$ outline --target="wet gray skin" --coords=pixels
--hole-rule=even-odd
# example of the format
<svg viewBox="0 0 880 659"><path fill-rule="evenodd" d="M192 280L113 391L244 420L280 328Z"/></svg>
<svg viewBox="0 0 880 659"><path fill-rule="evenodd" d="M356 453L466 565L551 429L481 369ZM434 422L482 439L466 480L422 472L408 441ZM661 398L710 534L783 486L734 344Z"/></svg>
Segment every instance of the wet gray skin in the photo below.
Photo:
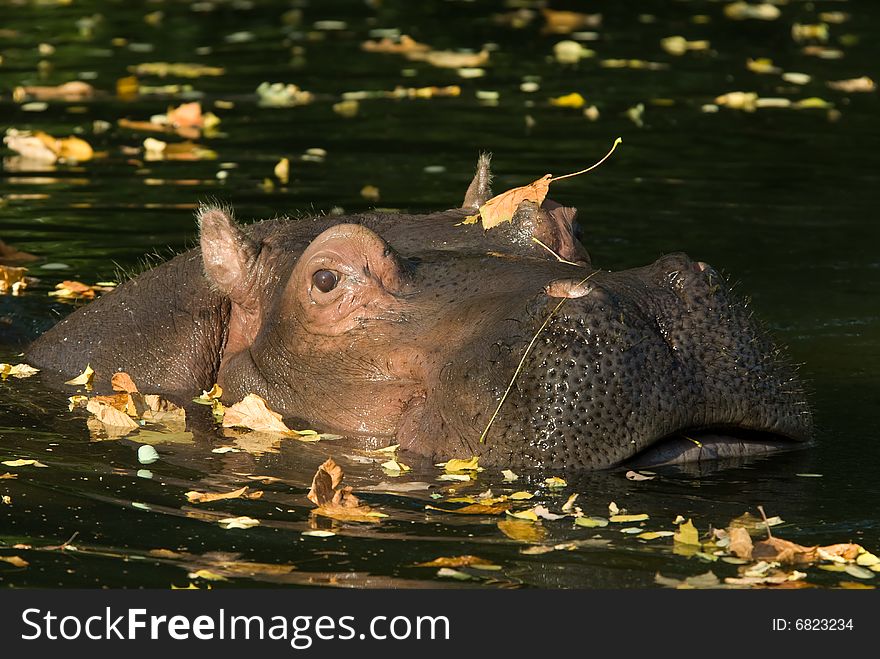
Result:
<svg viewBox="0 0 880 659"><path fill-rule="evenodd" d="M189 397L219 381L228 404L256 392L275 410L321 430L359 437L371 445L399 442L403 451L437 459L479 455L483 464L581 469L606 468L624 463L644 465L766 452L810 439L811 415L794 370L713 268L679 253L665 256L647 266L613 273L596 268L573 232L574 210L546 200L541 207L524 201L511 222L486 231L478 224L462 224L490 195L488 158L482 158L462 208L429 215L374 214L270 220L240 228L227 208L205 207L200 212L201 246L145 273L68 317L32 344L27 354L30 363L69 378L90 363L101 386L118 370L129 372L142 390Z"/></svg>

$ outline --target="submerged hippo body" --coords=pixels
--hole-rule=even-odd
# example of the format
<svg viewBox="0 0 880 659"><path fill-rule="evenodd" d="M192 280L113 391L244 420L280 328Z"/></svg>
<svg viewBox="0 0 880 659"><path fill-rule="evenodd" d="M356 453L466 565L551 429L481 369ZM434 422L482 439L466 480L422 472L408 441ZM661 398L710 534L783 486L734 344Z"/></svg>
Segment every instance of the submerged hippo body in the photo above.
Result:
<svg viewBox="0 0 880 659"><path fill-rule="evenodd" d="M65 319L31 345L27 357L34 366L72 376L90 363L99 383L126 370L143 390L190 396L219 382L229 403L255 392L285 416L303 420L322 430L401 444L404 450L431 457L480 456L484 464L600 469L647 456L692 459L753 452L810 437L810 413L793 370L712 268L676 253L647 266L618 272L596 270L573 232L574 210L548 201L541 207L524 201L512 221L484 232L479 224L461 224L490 196L488 159L482 157L462 208L429 215L376 214L270 220L239 228L225 208L200 209L201 246L129 281Z"/></svg>

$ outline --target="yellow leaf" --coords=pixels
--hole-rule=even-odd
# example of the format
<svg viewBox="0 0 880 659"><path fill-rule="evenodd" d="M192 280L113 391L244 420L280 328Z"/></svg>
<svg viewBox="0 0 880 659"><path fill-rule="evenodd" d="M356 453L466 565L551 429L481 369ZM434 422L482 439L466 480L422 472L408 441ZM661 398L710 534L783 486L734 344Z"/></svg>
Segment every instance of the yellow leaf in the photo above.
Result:
<svg viewBox="0 0 880 659"><path fill-rule="evenodd" d="M28 459L18 459L16 460L3 461L2 464L11 467L32 466L44 468L48 466L36 460Z"/></svg>
<svg viewBox="0 0 880 659"><path fill-rule="evenodd" d="M227 578L219 574L206 569L201 569L194 572L189 573L188 577L192 579L201 579L209 581L223 581L227 580Z"/></svg>
<svg viewBox="0 0 880 659"><path fill-rule="evenodd" d="M545 478L544 482L547 487L556 489L557 488L562 488L567 486L567 482L563 479L559 477L551 477Z"/></svg>
<svg viewBox="0 0 880 659"><path fill-rule="evenodd" d="M5 562L12 565L16 567L23 568L28 566L29 564L27 561L18 556L0 556L0 561Z"/></svg>
<svg viewBox="0 0 880 659"><path fill-rule="evenodd" d="M94 152L91 146L86 141L74 136L60 139L56 141L56 151L59 158L81 162L90 160L93 156Z"/></svg>
<svg viewBox="0 0 880 659"><path fill-rule="evenodd" d="M534 494L524 491L520 491L509 494L509 498L513 500L527 500L533 498Z"/></svg>
<svg viewBox="0 0 880 659"><path fill-rule="evenodd" d="M475 471L479 470L479 458L475 456L468 460L460 459L451 459L442 465L446 472L471 471Z"/></svg>
<svg viewBox="0 0 880 659"><path fill-rule="evenodd" d="M672 536L675 534L670 531L653 531L649 532L640 533L637 537L641 539L650 540L666 537Z"/></svg>
<svg viewBox="0 0 880 659"><path fill-rule="evenodd" d="M538 521L538 517L534 509L530 509L522 511L516 512L506 511L506 514L512 517L523 520L534 521Z"/></svg>
<svg viewBox="0 0 880 659"><path fill-rule="evenodd" d="M412 469L406 465L395 460L390 460L381 464L380 466L387 471L395 473L392 475L399 475L402 473L410 471Z"/></svg>
<svg viewBox="0 0 880 659"><path fill-rule="evenodd" d="M649 514L618 514L616 515L612 515L609 519L609 521L617 523L643 521L649 519Z"/></svg>
<svg viewBox="0 0 880 659"><path fill-rule="evenodd" d="M437 507L430 505L425 506L426 509L435 510L450 513L472 515L494 515L506 512L510 505L509 503L501 502L500 503L488 504L476 503L468 505L455 509L449 509Z"/></svg>
<svg viewBox="0 0 880 659"><path fill-rule="evenodd" d="M792 107L795 109L827 109L832 108L835 106L824 99L817 97L808 97L810 98L803 99L793 103Z"/></svg>
<svg viewBox="0 0 880 659"><path fill-rule="evenodd" d="M509 470L503 470L502 473L504 480L508 482L512 482L518 480L519 476L513 471L508 469Z"/></svg>
<svg viewBox="0 0 880 659"><path fill-rule="evenodd" d="M64 383L64 384L78 386L90 386L93 378L94 372L90 365L87 365L84 371L78 376Z"/></svg>
<svg viewBox="0 0 880 659"><path fill-rule="evenodd" d="M574 520L576 525L591 528L604 527L608 525L608 520L601 517L578 517Z"/></svg>
<svg viewBox="0 0 880 659"><path fill-rule="evenodd" d="M288 183L290 171L290 163L288 158L282 158L275 166L273 172L276 177L284 184Z"/></svg>
<svg viewBox="0 0 880 659"><path fill-rule="evenodd" d="M40 370L23 363L13 365L5 363L0 363L0 377L4 380L9 377L22 378L26 378L36 374Z"/></svg>
<svg viewBox="0 0 880 659"><path fill-rule="evenodd" d="M674 535L674 542L680 544L696 546L700 546L699 533L690 518L687 521L679 525L679 530Z"/></svg>
<svg viewBox="0 0 880 659"><path fill-rule="evenodd" d="M569 94L553 98L550 99L550 104L557 107L564 107L577 109L582 107L587 103L581 94L575 92Z"/></svg>
<svg viewBox="0 0 880 659"><path fill-rule="evenodd" d="M415 564L416 567L449 567L488 566L493 564L489 561L473 555L461 555L463 556L445 557L440 557L430 561Z"/></svg>
<svg viewBox="0 0 880 659"><path fill-rule="evenodd" d="M515 519L503 519L497 522L498 529L505 535L514 540L530 543L541 542L546 536L546 530L542 525Z"/></svg>

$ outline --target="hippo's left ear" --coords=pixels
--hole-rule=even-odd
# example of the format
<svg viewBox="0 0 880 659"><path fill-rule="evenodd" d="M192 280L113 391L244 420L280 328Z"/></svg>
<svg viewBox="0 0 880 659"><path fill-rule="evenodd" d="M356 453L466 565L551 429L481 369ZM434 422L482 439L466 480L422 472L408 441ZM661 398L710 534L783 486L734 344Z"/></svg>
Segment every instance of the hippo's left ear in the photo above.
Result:
<svg viewBox="0 0 880 659"><path fill-rule="evenodd" d="M196 214L200 229L200 243L206 276L218 290L230 298L233 302L243 306L250 306L247 299L251 296L252 283L258 251L257 247L233 220L230 213L223 209L212 206L202 206Z"/></svg>

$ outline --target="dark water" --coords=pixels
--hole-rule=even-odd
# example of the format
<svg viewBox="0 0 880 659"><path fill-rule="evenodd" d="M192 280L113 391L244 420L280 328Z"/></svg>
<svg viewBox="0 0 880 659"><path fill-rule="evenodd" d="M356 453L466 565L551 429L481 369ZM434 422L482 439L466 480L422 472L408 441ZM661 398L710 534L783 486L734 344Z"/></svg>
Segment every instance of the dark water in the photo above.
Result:
<svg viewBox="0 0 880 659"><path fill-rule="evenodd" d="M587 514L607 516L609 502L649 516L645 530L672 530L675 516L692 517L702 532L760 505L787 522L775 534L804 544L859 543L876 552L880 547L877 427L880 392L880 232L876 220L879 139L877 94L832 91L825 81L878 75L880 8L872 2L790 2L775 21L729 21L718 2L588 2L554 6L604 14L602 25L577 36L597 55L570 67L553 61L553 44L571 36L543 34L541 16L520 30L497 23L492 15L511 10L501 2L302 2L1 2L0 7L0 122L5 127L81 135L102 155L82 164L38 165L5 150L0 179L0 238L40 257L28 273L40 279L21 296L0 296L0 361L13 361L22 341L74 306L46 296L59 280L101 281L137 266L143 253L186 248L195 240L191 208L210 196L230 201L242 219L338 207L351 212L376 206L421 211L458 206L480 149L495 153L496 191L585 167L621 135L625 144L599 171L554 186L553 198L578 207L588 249L599 267L614 269L645 264L666 252L683 250L729 274L798 363L811 389L818 430L815 447L719 471L662 473L652 481L630 482L619 472L572 475L559 493L541 485L547 474L525 474L512 486L488 469L474 483L454 487L457 496L528 490L555 512L572 492ZM453 495L435 467L421 466L396 480L383 473L376 458L325 443L270 446L240 441L241 452L211 453L219 438L203 433L175 444L152 437L91 442L83 414L68 412L65 396L42 389L38 379L0 382L0 459L36 459L48 466L0 467L19 476L0 484L0 555L24 557L27 568L0 562L0 584L19 586L167 586L206 583L187 574L203 568L230 578L214 586L268 583L409 586L649 586L658 572L679 578L712 570L720 577L734 576L738 566L674 554L671 537L647 541L620 532L621 523L598 529L573 528L570 519L543 522L528 543L503 534L493 516L456 516L424 509ZM147 134L119 128L117 119L144 120L192 97L222 118L217 130L196 140L218 154L216 160L146 161L140 147ZM378 524L341 524L312 519L305 495L315 467L332 454L362 498L390 515ZM473 78L394 55L363 53L358 45L379 29L395 28L440 50L493 46L484 77ZM130 66L149 61L190 62L226 68L224 76L191 78L140 76L141 85L190 84L192 92L117 99L114 86ZM345 118L331 109L344 92L460 84L458 98L361 100L357 117ZM100 95L88 101L52 101L40 112L12 100L17 85L58 84L77 79L90 81ZM756 91L761 97L826 99L834 108L703 111L703 106L730 91ZM842 51L839 60L807 55L792 36L792 24L815 24L823 11L849 12L849 21L830 24L827 48ZM496 571L469 571L480 580L457 582L414 563L472 553L502 567ZM259 108L254 90L262 81L292 83L317 95L311 104L290 108ZM258 485L248 475L274 475L261 500L187 504L183 493ZM803 86L747 70L747 58L769 57L784 71L810 75ZM710 50L672 56L659 43L671 35L710 40ZM578 91L600 114L589 121L580 109L551 107L547 99ZM430 481L432 490L390 494L366 489L381 482ZM851 577L810 567L807 582L830 587ZM264 185L282 156L292 161L289 184ZM223 530L216 520L243 515L262 521L248 530ZM604 67L607 58L665 63L666 69ZM162 459L148 466L137 463L137 446L154 441ZM327 150L322 163L299 160L310 147ZM365 184L380 188L378 203L360 196ZM303 536L309 528L334 529L332 538ZM521 551L535 545L563 547L540 555ZM540 83L537 92L520 90L531 75ZM627 114L643 103L640 126Z"/></svg>

